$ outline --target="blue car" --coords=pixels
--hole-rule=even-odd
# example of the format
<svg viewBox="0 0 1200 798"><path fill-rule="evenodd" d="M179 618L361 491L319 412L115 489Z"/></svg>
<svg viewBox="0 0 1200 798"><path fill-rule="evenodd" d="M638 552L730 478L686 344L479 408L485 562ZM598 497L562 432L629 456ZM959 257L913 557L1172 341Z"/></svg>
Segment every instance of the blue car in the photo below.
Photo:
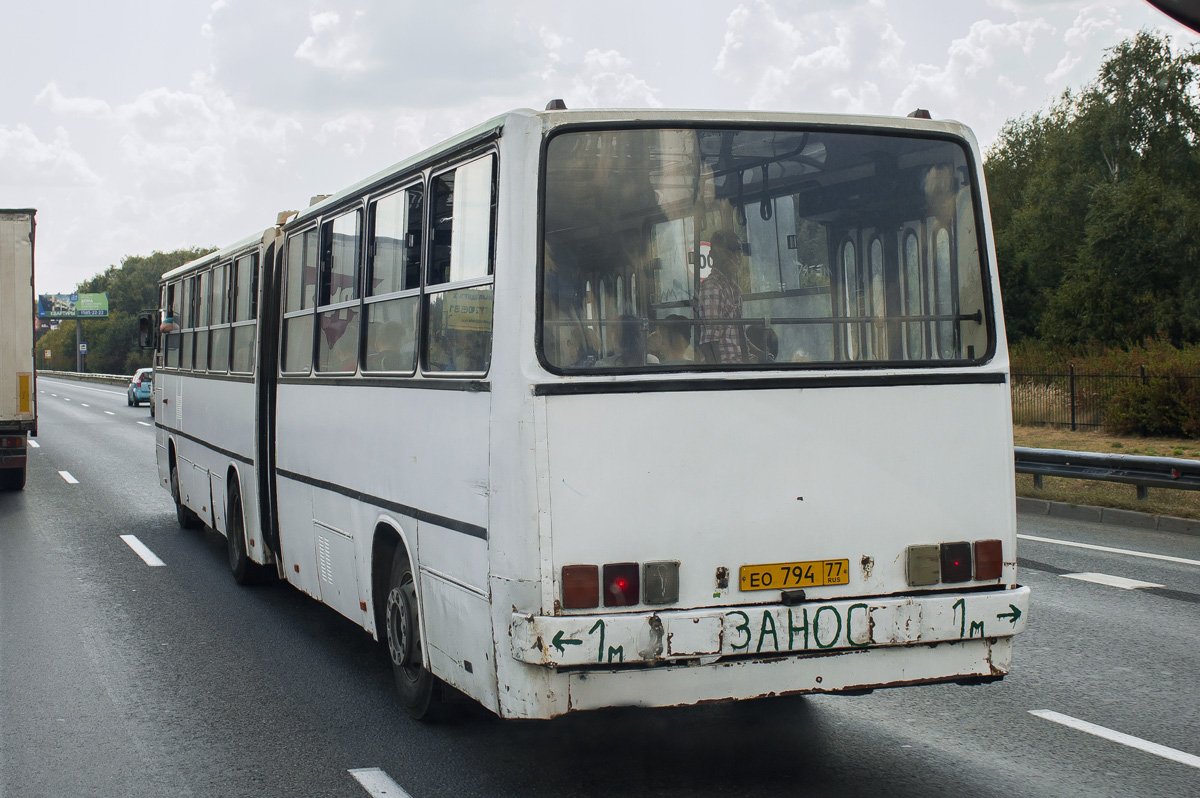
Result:
<svg viewBox="0 0 1200 798"><path fill-rule="evenodd" d="M152 397L152 387L154 372L154 368L144 368L138 370L131 379L127 389L128 406L137 406L143 402L151 403Z"/></svg>

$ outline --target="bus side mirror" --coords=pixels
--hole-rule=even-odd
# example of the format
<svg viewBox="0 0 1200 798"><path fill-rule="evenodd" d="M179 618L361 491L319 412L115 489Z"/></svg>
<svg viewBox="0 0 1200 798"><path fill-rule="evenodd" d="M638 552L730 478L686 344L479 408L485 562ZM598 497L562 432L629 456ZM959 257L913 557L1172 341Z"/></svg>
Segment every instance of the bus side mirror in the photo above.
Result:
<svg viewBox="0 0 1200 798"><path fill-rule="evenodd" d="M144 312L138 315L138 343L140 348L144 350L157 349L157 338L154 323L155 314L151 312Z"/></svg>

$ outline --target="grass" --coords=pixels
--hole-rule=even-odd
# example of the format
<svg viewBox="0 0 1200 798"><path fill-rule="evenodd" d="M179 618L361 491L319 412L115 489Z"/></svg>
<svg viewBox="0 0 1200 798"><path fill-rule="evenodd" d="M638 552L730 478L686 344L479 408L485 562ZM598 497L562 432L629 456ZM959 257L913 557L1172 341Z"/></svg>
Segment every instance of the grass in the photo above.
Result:
<svg viewBox="0 0 1200 798"><path fill-rule="evenodd" d="M1016 479L1017 496L1138 511L1154 514L1200 519L1200 491L1150 489L1147 500L1137 500L1135 486L1118 483L1045 477L1043 490L1034 489L1032 475L1017 474ZM1014 425L1014 442L1016 446L1094 452L1109 454L1123 454L1200 459L1200 440L1128 437L1116 436L1097 431L1075 431L1039 426Z"/></svg>

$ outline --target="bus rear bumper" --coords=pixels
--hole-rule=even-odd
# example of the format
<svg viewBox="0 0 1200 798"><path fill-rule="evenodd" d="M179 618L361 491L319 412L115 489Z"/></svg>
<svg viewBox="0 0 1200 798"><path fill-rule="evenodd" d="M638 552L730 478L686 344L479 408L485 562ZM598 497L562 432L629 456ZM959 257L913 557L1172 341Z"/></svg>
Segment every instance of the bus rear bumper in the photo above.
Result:
<svg viewBox="0 0 1200 798"><path fill-rule="evenodd" d="M553 682L565 695L565 704L551 714L623 706L666 707L791 695L830 693L859 694L877 689L949 682L984 683L1004 678L1011 664L1012 637L1005 637L907 647L882 647L840 652L841 656L815 655L722 661L707 667L656 667L624 670L559 672Z"/></svg>
<svg viewBox="0 0 1200 798"><path fill-rule="evenodd" d="M1026 587L987 591L805 602L791 607L780 604L623 614L553 616L513 615L510 633L512 657L525 663L563 668L601 669L639 664L713 664L720 660L759 659L868 651L873 649L1008 638L1021 632L1026 624L1030 590Z"/></svg>

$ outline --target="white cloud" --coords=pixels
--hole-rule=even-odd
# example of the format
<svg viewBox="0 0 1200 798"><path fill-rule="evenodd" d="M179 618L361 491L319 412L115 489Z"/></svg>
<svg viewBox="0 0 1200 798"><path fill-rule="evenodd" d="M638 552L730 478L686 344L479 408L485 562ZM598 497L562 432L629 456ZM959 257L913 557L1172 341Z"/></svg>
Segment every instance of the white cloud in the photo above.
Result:
<svg viewBox="0 0 1200 798"><path fill-rule="evenodd" d="M364 72L370 67L363 55L368 49L368 43L360 28L360 21L365 16L364 12L355 12L348 23L343 25L341 15L335 11L323 11L310 14L311 34L299 45L294 54L296 58L310 63L320 69L342 72Z"/></svg>
<svg viewBox="0 0 1200 798"><path fill-rule="evenodd" d="M315 140L322 144L327 145L340 143L342 152L347 156L354 157L361 155L364 151L370 136L374 130L374 123L369 115L359 112L354 112L323 123Z"/></svg>
<svg viewBox="0 0 1200 798"><path fill-rule="evenodd" d="M51 81L46 86L36 97L35 102L48 105L51 111L56 114L98 118L105 118L110 116L112 112L108 103L102 100L93 98L68 98L63 95L55 81Z"/></svg>
<svg viewBox="0 0 1200 798"><path fill-rule="evenodd" d="M585 54L582 73L574 77L572 95L575 99L573 107L661 107L662 103L656 96L656 91L630 70L632 62L615 50L601 51L595 48Z"/></svg>
<svg viewBox="0 0 1200 798"><path fill-rule="evenodd" d="M72 147L67 131L62 126L55 129L54 139L48 142L42 140L26 125L18 125L13 128L0 126L0 174L5 185L13 187L43 186L64 187L77 187L93 185L100 182L100 178L88 164L86 159Z"/></svg>

